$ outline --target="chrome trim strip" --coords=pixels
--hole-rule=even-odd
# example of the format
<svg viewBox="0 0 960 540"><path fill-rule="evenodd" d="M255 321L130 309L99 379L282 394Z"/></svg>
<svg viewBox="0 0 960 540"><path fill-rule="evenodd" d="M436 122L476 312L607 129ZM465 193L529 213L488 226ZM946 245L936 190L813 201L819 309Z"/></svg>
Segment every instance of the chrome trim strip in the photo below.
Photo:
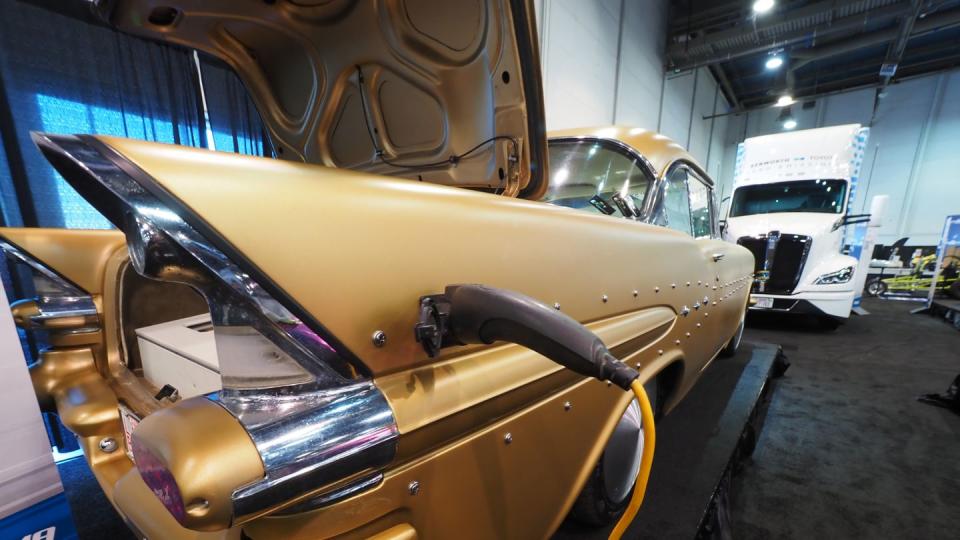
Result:
<svg viewBox="0 0 960 540"><path fill-rule="evenodd" d="M234 491L234 524L269 512L330 483L355 474L373 472L387 465L395 456L398 431L393 412L380 390L370 381L358 378L348 361L330 343L297 317L224 253L151 190L159 189L145 173L132 175L117 164L123 157L82 137L34 135L35 142L71 183L76 182L85 196L126 233L132 267L144 277L189 285L204 295L210 309L224 389L208 397L235 416L247 432L263 460L265 478Z"/></svg>
<svg viewBox="0 0 960 540"><path fill-rule="evenodd" d="M35 300L39 313L29 318L31 323L37 329L49 329L45 322L67 318L84 318L84 326L80 328L70 328L69 333L93 332L97 330L99 325L99 315L92 297L85 291L21 248L0 235L0 249L9 260L26 265L34 275L34 287L37 293ZM38 276L43 284L36 283Z"/></svg>
<svg viewBox="0 0 960 540"><path fill-rule="evenodd" d="M384 476L381 472L369 476L363 477L340 488L323 493L315 496L302 502L283 509L273 514L277 516L284 515L291 515L309 511L328 506L342 500L350 497L355 494L377 486L383 481Z"/></svg>
<svg viewBox="0 0 960 540"><path fill-rule="evenodd" d="M265 508L273 506L277 500L287 501L360 471L372 471L389 463L395 454L398 431L391 409L379 389L371 383L365 382L349 387L288 396L264 395L220 398L219 402L241 422L252 438L262 458L266 475L262 480L236 490L233 495L236 520L243 521L253 518Z"/></svg>

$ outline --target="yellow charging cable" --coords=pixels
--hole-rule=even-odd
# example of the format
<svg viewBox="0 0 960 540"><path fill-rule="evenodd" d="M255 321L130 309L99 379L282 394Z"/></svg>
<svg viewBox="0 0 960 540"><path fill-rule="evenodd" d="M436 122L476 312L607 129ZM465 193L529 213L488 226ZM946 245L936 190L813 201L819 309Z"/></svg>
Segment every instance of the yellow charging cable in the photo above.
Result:
<svg viewBox="0 0 960 540"><path fill-rule="evenodd" d="M641 507L650 475L655 446L655 429L653 411L645 390L639 380L634 380L631 387L640 406L644 441L640 466L631 498L626 509L609 536L610 540L619 540L633 520Z"/></svg>

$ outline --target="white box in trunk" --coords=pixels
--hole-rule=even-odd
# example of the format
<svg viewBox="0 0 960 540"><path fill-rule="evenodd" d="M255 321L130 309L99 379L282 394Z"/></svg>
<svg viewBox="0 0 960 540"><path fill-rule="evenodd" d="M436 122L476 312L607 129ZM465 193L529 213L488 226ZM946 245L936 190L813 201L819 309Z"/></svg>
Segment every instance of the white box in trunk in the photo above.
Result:
<svg viewBox="0 0 960 540"><path fill-rule="evenodd" d="M216 391L221 388L217 351L209 313L136 329L144 377L158 388L168 384L176 388L183 399Z"/></svg>

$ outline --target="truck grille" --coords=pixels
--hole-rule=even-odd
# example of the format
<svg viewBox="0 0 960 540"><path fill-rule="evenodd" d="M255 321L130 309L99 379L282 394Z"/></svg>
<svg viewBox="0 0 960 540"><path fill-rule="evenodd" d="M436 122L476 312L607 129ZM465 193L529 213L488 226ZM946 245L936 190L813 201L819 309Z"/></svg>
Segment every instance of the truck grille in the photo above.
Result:
<svg viewBox="0 0 960 540"><path fill-rule="evenodd" d="M765 284L762 292L773 294L791 294L798 284L812 241L809 236L789 234L779 234L774 232L769 235L762 235L758 237L742 237L738 239L737 243L747 248L753 253L755 260L755 273L763 271L767 256L768 245L773 243L775 247L768 265L769 277ZM752 292L760 292L758 283L753 284ZM770 241L772 236L778 237Z"/></svg>

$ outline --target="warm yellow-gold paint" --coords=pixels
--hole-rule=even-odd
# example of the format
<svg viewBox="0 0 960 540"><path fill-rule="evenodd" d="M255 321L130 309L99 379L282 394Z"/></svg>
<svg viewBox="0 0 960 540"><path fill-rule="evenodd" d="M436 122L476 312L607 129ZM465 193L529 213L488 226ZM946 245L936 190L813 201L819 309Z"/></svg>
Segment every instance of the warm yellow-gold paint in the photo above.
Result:
<svg viewBox="0 0 960 540"><path fill-rule="evenodd" d="M84 291L92 295L96 295L102 292L103 278L102 272L107 259L118 249L126 247L123 234L115 230L87 230L36 228L2 228L2 235L12 242L48 265Z"/></svg>
<svg viewBox="0 0 960 540"><path fill-rule="evenodd" d="M225 530L233 524L233 503L231 497L234 490L264 477L263 465L253 442L236 418L219 405L203 397L194 397L165 408L145 418L133 433L134 444L146 449L175 480L186 511L182 523L185 528L204 531Z"/></svg>
<svg viewBox="0 0 960 540"><path fill-rule="evenodd" d="M639 367L643 382L670 365L680 365L681 378L668 394L667 411L680 400L736 328L749 291L749 252L713 239L696 240L667 229L526 201L339 170L106 138L104 142L131 160L209 224L348 346L371 370L395 412L401 433L397 457L380 486L326 508L295 515L262 517L242 526L252 538L297 538L389 536L443 538L474 530L477 537L537 537L555 529L568 511L631 396L613 387L583 379L518 346L456 348L431 362L411 337L419 295L439 292L449 283L477 282L518 290L552 304L589 326L620 358ZM116 250L99 265L104 347L89 349L89 359L62 362L61 375L38 375L38 395L53 395L67 426L82 434L82 445L105 492L137 529L154 538L236 538L238 528L207 534L182 529L152 496L122 451L107 456L95 446L101 436L123 436L116 405L122 402L160 423L169 404L153 401L149 385L125 368L119 325L120 276L128 267L126 250ZM215 510L190 522L195 529L224 528L223 500L232 488L227 473L196 479L191 491L219 500ZM187 439L158 431L146 436L155 447L177 439L178 452L167 454L172 467L215 460L224 447L201 445L184 454ZM246 468L253 463L249 438L230 437L229 449L245 455ZM684 317L677 313L706 296L711 304ZM388 334L386 347L374 347L369 336L378 328ZM196 427L194 413L187 413L177 425ZM414 479L423 485L419 494L411 497L407 487ZM55 388L70 388L76 400L69 402ZM709 257L719 249L728 254L719 264ZM504 432L511 432L514 443L504 444Z"/></svg>

